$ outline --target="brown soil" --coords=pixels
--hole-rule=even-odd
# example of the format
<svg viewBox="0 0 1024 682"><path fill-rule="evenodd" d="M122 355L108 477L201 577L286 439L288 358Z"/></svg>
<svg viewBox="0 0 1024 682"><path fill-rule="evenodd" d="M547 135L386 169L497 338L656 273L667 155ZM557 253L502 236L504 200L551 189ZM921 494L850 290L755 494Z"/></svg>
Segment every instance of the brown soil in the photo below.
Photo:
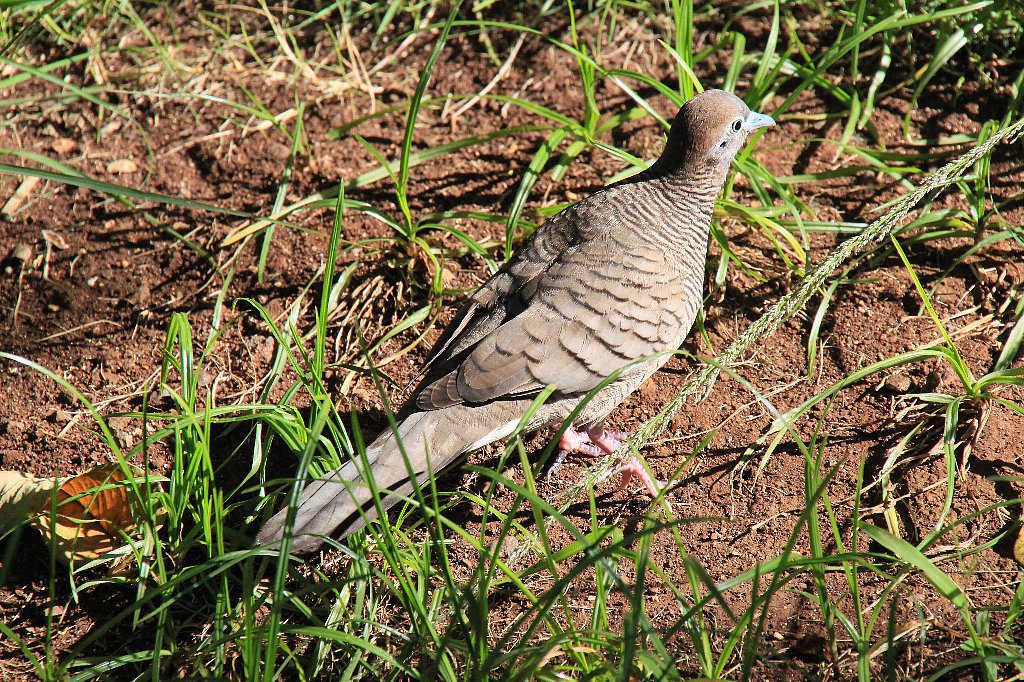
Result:
<svg viewBox="0 0 1024 682"><path fill-rule="evenodd" d="M171 314L186 313L202 347L216 311L231 322L207 360L205 381L219 405L254 400L274 348L266 326L249 306L231 304L242 296L260 301L274 316L284 316L323 262L327 239L279 227L275 233L264 283L256 281L256 242L240 250L222 309L215 310L226 269L215 270L199 250L223 267L235 252L220 243L241 221L232 217L151 205L128 206L87 190L41 181L0 234L0 349L23 356L59 374L107 413L137 410L158 382L162 348ZM271 211L289 148L284 134L225 122L232 113L210 101L116 95L130 122L77 100L52 111L46 102L24 107L15 125L0 127L0 147L45 154L96 178L266 215ZM676 516L706 519L680 526L685 546L717 581L780 555L804 507L804 459L789 440L762 462L763 447L743 455L773 420L767 406L737 381L723 376L707 399L678 413L669 433L643 453L656 475L681 481L669 496ZM807 377L807 340L814 309L788 323L735 370L781 413L863 366L930 343L939 337L897 256L857 269L861 282L839 288L826 317L814 375ZM938 361L898 368L842 391L828 410L817 408L799 426L807 438L821 418L823 470L836 467L829 491L849 542L853 491L862 462L866 481L876 478L891 448L930 412L907 393L959 390L956 376ZM374 158L353 138L329 141L327 131L367 112L369 98L356 90L333 96L322 82L238 71L222 55L170 90L153 77L132 89L207 93L244 101L243 84L273 113L291 109L296 91L307 105L303 122L309 147L294 170L290 201L375 168ZM0 467L48 475L78 472L109 459L82 407L52 380L12 361L0 363ZM1024 286L1021 244L1007 240L968 259L940 283L934 300L976 377L990 370L1007 332L1005 302ZM413 213L458 209L504 211L544 134L531 132L472 148L413 168L410 192ZM682 350L707 357L721 350L794 284L764 233L726 220L723 227L737 251L766 278L762 283L732 267L725 288L707 291L706 343L693 335ZM359 320L369 340L430 301L425 265L362 249L345 257L366 259L355 280L345 304L357 312L346 326L332 325L343 362L357 356L350 323ZM958 519L1020 494L1020 485L997 477L1020 476L1024 419L992 404L986 411L969 457L961 447L953 514ZM839 139L845 119L815 117L832 106L808 95L761 140L756 156L777 177L835 169L859 161L807 138ZM43 544L26 531L6 562L7 584L0 591L3 620L37 652L46 621L48 564ZM766 636L788 662L765 664L764 676L797 677L828 664L820 613L793 592L811 584L790 585L773 603ZM583 99L573 59L532 37L495 92L521 95L572 117L581 117ZM868 221L874 208L903 191L891 178L865 171L851 177L806 185L801 197L821 220ZM904 468L896 484L903 536L916 542L933 528L945 494L943 458L933 455ZM416 131L418 149L471 134L538 121L516 108L482 100L455 121L425 109ZM976 554L961 570L944 563L977 606L1007 603L1018 575L1009 547L1001 544ZM455 37L430 83L433 93L477 93L496 73L474 38ZM545 175L531 195L531 209L584 196L622 167L597 151L582 155L558 184ZM613 414L614 428L630 430L658 411L683 385L696 362L679 357ZM940 95L913 113L915 136L977 131L985 117L965 101ZM905 581L893 603L903 623L925 617L956 632L960 616L919 577ZM375 107L401 102L410 94L430 45L420 39L376 80ZM907 247L926 288L973 243L961 238ZM373 383L337 370L332 379L340 407L362 412L366 429L381 421ZM648 27L636 24L634 49L605 57L667 79L672 69ZM917 677L964 655L935 635L924 652L909 645L895 657L904 674ZM105 618L101 605L87 597L88 606L65 611L52 646L59 655ZM989 511L964 524L941 544L980 545L1012 523L1012 514ZM610 483L597 492L600 513L625 524L646 506L633 490L618 493ZM883 143L899 150L906 92L883 101L873 120ZM613 142L648 158L658 150L662 133L649 118L626 127ZM389 158L396 154L403 120L391 115L365 124L357 131ZM1024 187L1024 167L1004 154L993 171L995 198L1008 198ZM472 288L487 275L480 259L465 257L447 262L446 287ZM683 558L669 532L656 536L651 558L682 584ZM679 610L669 589L652 581L645 596L649 615L672 623ZM389 236L385 225L353 210L345 216L345 240ZM383 367L399 387L406 385L429 343ZM354 197L398 215L387 179L356 191ZM541 492L553 503L589 462L569 461ZM454 223L480 241L503 239L503 226L461 218ZM609 83L598 89L603 112L621 111L630 101ZM114 430L125 446L137 443L142 431L136 420L114 418ZM327 235L332 215L320 210L295 217L303 226ZM23 674L18 651L3 643L3 676ZM814 236L811 259L818 262L840 238ZM3 96L56 92L35 78ZM455 546L452 563L472 567L478 559L471 547ZM479 511L466 504L453 512L475 533ZM1009 225L1024 224L1024 208L1016 203L1001 213ZM414 338L408 334L381 347L376 359L386 358ZM924 451L940 439L940 419L919 441ZM482 482L454 474L444 484L481 489ZM149 465L166 471L171 456L154 448ZM0 197L11 197L21 180L0 177ZM584 528L591 512L580 499L571 516ZM849 608L846 584L836 575L835 600ZM110 173L110 163L134 160L137 172ZM31 246L34 257L23 265L12 256L19 245ZM941 205L966 208L962 195L950 192ZM710 86L720 79L712 64L699 73ZM691 449L710 432L710 444L692 460ZM120 608L128 594L107 594L109 607ZM70 78L81 86L92 77L73 67ZM848 657L833 672L842 678L852 673ZM512 495L498 490L494 505L510 505ZM664 116L672 112L664 98L651 97ZM106 62L112 77L132 65ZM756 203L740 180L738 200ZM800 534L794 550L807 553L807 533ZM452 295L441 319L449 317L459 299ZM743 590L729 594L737 605L750 597ZM313 327L307 304L299 328ZM1021 400L1021 390L1004 390L1003 397ZM861 501L864 509L881 504L877 496ZM529 447L541 453L545 440L535 437ZM554 530L553 542L568 543L568 535ZM185 23L183 43L197 26ZM167 228L188 237L190 249ZM492 461L487 451L472 461Z"/></svg>

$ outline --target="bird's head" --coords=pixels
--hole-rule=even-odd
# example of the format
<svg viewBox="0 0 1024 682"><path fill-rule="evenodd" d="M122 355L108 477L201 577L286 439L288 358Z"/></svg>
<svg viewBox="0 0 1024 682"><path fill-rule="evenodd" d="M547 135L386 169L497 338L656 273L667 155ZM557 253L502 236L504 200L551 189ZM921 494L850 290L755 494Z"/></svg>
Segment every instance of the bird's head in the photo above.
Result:
<svg viewBox="0 0 1024 682"><path fill-rule="evenodd" d="M771 116L751 111L741 99L731 93L719 90L708 90L693 97L682 106L672 124L667 143L659 164L672 169L683 168L709 170L716 176L724 178L734 157L744 145L749 134L759 128L776 125Z"/></svg>

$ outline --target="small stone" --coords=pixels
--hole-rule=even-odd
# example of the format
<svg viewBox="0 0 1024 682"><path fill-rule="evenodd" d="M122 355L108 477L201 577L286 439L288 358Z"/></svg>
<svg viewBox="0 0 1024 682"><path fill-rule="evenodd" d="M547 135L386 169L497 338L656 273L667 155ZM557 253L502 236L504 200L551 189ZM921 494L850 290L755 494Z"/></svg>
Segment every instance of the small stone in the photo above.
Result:
<svg viewBox="0 0 1024 682"><path fill-rule="evenodd" d="M133 419L129 417L112 417L107 420L109 428L126 431L130 430L133 424Z"/></svg>
<svg viewBox="0 0 1024 682"><path fill-rule="evenodd" d="M266 149L269 155L279 160L287 160L291 154L291 150L289 146L283 144L278 142L270 142Z"/></svg>
<svg viewBox="0 0 1024 682"><path fill-rule="evenodd" d="M119 130L122 126L122 121L118 118L114 118L100 129L100 138L106 137Z"/></svg>
<svg viewBox="0 0 1024 682"><path fill-rule="evenodd" d="M520 545L520 542L518 538L512 535L505 536L505 539L501 546L501 552L504 558L507 559L511 558L515 553Z"/></svg>
<svg viewBox="0 0 1024 682"><path fill-rule="evenodd" d="M165 406L174 404L173 396L165 386L164 388L154 388L149 395L149 405Z"/></svg>
<svg viewBox="0 0 1024 682"><path fill-rule="evenodd" d="M902 394L907 393L911 387L911 381L909 377L903 374L893 374L886 377L884 384L886 388L893 393Z"/></svg>
<svg viewBox="0 0 1024 682"><path fill-rule="evenodd" d="M119 159L108 164L106 169L108 174L126 174L135 172L138 170L138 166L132 159Z"/></svg>
<svg viewBox="0 0 1024 682"><path fill-rule="evenodd" d="M458 280L458 274L450 269L446 268L442 270L441 278L442 280L442 286L449 289L454 288Z"/></svg>
<svg viewBox="0 0 1024 682"><path fill-rule="evenodd" d="M66 411L59 409L54 409L44 418L51 423L56 424L65 423L69 421L70 417Z"/></svg>
<svg viewBox="0 0 1024 682"><path fill-rule="evenodd" d="M13 259L22 263L26 263L31 260L33 254L33 250L31 246L24 243L20 243L13 248L12 255Z"/></svg>
<svg viewBox="0 0 1024 682"><path fill-rule="evenodd" d="M214 374L209 372L205 367L201 369L197 379L197 385L202 388L204 388L212 384L215 378L216 378Z"/></svg>
<svg viewBox="0 0 1024 682"><path fill-rule="evenodd" d="M71 139L60 137L52 141L51 146L54 151L59 154L67 154L77 150L77 143Z"/></svg>

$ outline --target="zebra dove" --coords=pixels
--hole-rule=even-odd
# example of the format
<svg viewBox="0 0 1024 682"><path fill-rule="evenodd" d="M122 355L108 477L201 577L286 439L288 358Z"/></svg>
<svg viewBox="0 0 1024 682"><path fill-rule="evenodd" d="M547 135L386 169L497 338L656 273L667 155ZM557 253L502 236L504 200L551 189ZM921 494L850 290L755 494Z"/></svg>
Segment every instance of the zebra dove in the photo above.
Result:
<svg viewBox="0 0 1024 682"><path fill-rule="evenodd" d="M397 433L387 430L367 448L368 473L358 458L306 486L293 516L293 551L313 551L332 530L348 536L377 515L366 475L370 473L384 509L411 492L414 485L448 467L458 456L511 435L539 392L551 384L557 389L532 417L527 429L563 423L587 394L620 369L621 374L591 397L561 438L560 449L595 454L616 451L620 437L602 427L608 414L667 361L668 356L687 336L701 303L709 225L715 203L733 159L753 130L774 124L772 117L751 111L736 95L714 90L697 95L682 106L671 127L663 154L650 168L572 205L543 224L516 254L473 295L441 335L421 373L423 378L397 417ZM287 530L288 508L273 516L257 535L260 545L279 541ZM635 457L621 466L623 486L636 474L654 496L658 490Z"/></svg>

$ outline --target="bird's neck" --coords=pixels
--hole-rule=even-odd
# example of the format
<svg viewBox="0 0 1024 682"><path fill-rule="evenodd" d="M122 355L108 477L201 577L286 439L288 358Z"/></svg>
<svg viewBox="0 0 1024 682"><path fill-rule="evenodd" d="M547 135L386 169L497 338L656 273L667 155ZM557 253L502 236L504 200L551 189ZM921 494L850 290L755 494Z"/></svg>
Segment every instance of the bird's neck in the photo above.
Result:
<svg viewBox="0 0 1024 682"><path fill-rule="evenodd" d="M724 183L728 168L722 169L707 165L669 164L664 155L659 161L644 171L619 182L615 186L623 188L632 198L629 203L637 227L642 233L643 239L656 242L660 247L673 252L682 250L705 253L709 227L716 199ZM657 230L649 230L649 226L659 226Z"/></svg>
<svg viewBox="0 0 1024 682"><path fill-rule="evenodd" d="M659 186L660 193L665 197L672 215L684 220L688 229L695 229L705 235L713 212L715 201L720 193L725 180L725 173L714 167L698 166L696 167L684 167L669 173L660 173L651 180Z"/></svg>

